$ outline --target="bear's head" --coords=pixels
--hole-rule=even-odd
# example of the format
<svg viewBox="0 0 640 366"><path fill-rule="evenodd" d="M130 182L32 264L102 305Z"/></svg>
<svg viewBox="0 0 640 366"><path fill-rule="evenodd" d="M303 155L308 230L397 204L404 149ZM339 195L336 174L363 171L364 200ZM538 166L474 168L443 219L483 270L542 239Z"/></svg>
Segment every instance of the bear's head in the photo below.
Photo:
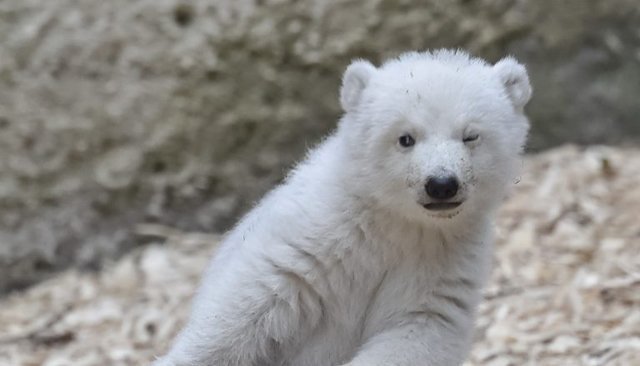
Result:
<svg viewBox="0 0 640 366"><path fill-rule="evenodd" d="M422 220L426 217L438 220L495 209L510 185L516 180L529 124L522 110L531 97L531 89L525 68L512 58L505 58L493 65L460 51L439 50L434 52L408 53L387 62L378 68L365 60L354 61L345 72L340 97L345 114L339 125L339 134L353 164L351 175L356 181L353 186L358 194L398 213Z"/></svg>

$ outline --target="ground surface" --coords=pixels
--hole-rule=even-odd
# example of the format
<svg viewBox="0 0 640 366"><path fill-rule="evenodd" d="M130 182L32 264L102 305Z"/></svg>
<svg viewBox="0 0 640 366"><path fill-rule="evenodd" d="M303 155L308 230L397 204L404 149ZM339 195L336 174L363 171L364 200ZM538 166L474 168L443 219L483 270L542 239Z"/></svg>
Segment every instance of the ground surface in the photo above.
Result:
<svg viewBox="0 0 640 366"><path fill-rule="evenodd" d="M640 365L640 180L640 151L592 147L584 151L570 146L527 158L521 180L500 215L495 267L480 310L476 343L468 365ZM0 303L0 365L28 366L143 365L164 351L184 320L200 273L217 241L216 236L177 232L163 226L139 226L138 235L157 239L157 243L132 252L98 273L90 274L71 270L27 290L5 298Z"/></svg>

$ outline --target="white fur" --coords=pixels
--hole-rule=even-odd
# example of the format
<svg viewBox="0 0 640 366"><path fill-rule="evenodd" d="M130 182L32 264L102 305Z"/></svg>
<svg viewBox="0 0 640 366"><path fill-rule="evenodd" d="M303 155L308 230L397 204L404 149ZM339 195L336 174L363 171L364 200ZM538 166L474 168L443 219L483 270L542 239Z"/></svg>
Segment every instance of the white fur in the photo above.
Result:
<svg viewBox="0 0 640 366"><path fill-rule="evenodd" d="M276 366L379 366L458 365L466 358L471 342L475 308L480 299L480 289L488 274L492 243L492 222L495 211L515 177L529 123L521 111L531 91L524 68L511 59L493 66L459 51L442 50L431 53L407 53L378 67L359 60L345 72L341 101L346 112L336 132L326 139L292 172L285 183L272 191L227 235L206 273L193 305L191 318L166 357L157 361L157 365ZM465 202L453 212L432 212L421 206L429 201L424 189L426 179L445 172L457 175L462 185L456 198ZM405 149L398 144L398 137L408 132L415 137L416 145ZM479 134L478 140L464 144L461 139L470 134Z"/></svg>
<svg viewBox="0 0 640 366"><path fill-rule="evenodd" d="M511 57L508 57L499 61L494 67L505 87L510 98L513 102L516 108L522 108L526 105L530 98L532 93L532 89L530 85L527 73L525 67Z"/></svg>
<svg viewBox="0 0 640 366"><path fill-rule="evenodd" d="M369 80L375 71L375 67L370 62L363 60L355 60L346 70L343 77L343 82L340 94L340 101L342 106L345 111L350 111L355 110L361 98L362 91L364 90Z"/></svg>

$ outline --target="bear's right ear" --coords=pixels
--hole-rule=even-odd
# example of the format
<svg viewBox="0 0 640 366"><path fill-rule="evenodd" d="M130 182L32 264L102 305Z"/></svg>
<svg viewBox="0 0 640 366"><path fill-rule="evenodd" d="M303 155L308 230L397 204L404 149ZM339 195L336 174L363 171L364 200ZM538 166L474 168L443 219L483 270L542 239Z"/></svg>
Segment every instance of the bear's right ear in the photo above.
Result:
<svg viewBox="0 0 640 366"><path fill-rule="evenodd" d="M342 85L340 95L340 101L343 109L347 112L354 110L360 101L362 93L376 69L370 62L363 60L355 60L350 65L345 72L342 81Z"/></svg>

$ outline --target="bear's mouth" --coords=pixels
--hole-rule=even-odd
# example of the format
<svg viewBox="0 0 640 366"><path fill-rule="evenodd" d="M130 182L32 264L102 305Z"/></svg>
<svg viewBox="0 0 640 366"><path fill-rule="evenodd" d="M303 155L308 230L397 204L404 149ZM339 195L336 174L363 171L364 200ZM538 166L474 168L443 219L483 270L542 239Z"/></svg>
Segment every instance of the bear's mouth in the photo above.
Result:
<svg viewBox="0 0 640 366"><path fill-rule="evenodd" d="M423 207L429 210L434 211L445 211L454 209L458 207L463 203L461 202L433 202L425 204L424 203Z"/></svg>

